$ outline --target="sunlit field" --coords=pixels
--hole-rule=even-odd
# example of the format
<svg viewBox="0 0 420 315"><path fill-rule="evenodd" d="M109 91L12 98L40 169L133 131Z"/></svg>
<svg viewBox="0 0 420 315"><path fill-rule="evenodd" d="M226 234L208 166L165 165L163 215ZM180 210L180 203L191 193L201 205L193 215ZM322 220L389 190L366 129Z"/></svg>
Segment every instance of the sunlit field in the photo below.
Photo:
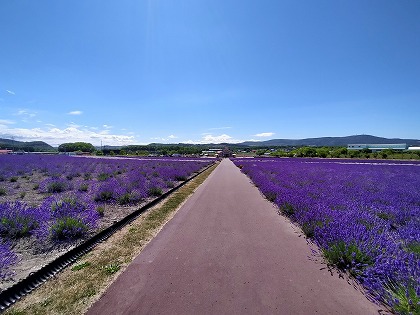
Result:
<svg viewBox="0 0 420 315"><path fill-rule="evenodd" d="M333 160L305 159L234 159L234 163L252 180L268 200L272 201L278 206L279 212L298 224L305 235L318 245L327 263L349 274L360 282L374 300L385 303L398 312L419 314L420 296L420 162L404 162Z"/></svg>
<svg viewBox="0 0 420 315"><path fill-rule="evenodd" d="M63 249L86 238L132 212L142 205L161 195L185 180L214 161L206 159L177 159L173 158L155 159L125 159L35 155L0 155L0 278L4 281L13 281L16 274L15 269L23 269L21 265L35 255L43 255Z"/></svg>

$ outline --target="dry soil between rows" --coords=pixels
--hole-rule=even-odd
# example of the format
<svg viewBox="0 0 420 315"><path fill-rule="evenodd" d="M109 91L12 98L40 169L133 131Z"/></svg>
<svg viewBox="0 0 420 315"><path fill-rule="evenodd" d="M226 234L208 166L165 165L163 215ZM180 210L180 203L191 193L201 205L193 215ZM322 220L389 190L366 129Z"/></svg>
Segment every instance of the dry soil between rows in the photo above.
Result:
<svg viewBox="0 0 420 315"><path fill-rule="evenodd" d="M175 216L128 267L87 314L278 314L377 314L381 308L366 299L364 295L336 274L332 274L320 263L311 258L311 251L305 239L299 235L288 220L278 215L274 206L262 197L259 191L239 169L229 160L225 159L182 207Z"/></svg>

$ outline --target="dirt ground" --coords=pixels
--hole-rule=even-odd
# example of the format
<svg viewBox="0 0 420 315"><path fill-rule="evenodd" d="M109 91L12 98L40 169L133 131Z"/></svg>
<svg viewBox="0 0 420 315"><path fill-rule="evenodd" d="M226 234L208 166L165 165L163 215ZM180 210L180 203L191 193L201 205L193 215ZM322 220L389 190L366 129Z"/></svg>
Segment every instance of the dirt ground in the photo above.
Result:
<svg viewBox="0 0 420 315"><path fill-rule="evenodd" d="M140 203L133 205L104 204L104 213L99 222L98 229L93 233L75 242L57 245L57 244L47 241L40 242L35 236L25 237L11 242L11 247L18 257L18 263L12 269L14 273L13 277L0 282L0 290L5 290L39 269L82 242L87 239L92 235L108 227L151 201L155 198L147 198ZM34 171L32 175L28 175L16 176L16 181L5 180L0 182L0 188L6 189L7 194L0 196L0 203L14 201L20 201L30 206L39 206L45 198L51 195L39 192L39 188L34 190L46 177L42 174Z"/></svg>

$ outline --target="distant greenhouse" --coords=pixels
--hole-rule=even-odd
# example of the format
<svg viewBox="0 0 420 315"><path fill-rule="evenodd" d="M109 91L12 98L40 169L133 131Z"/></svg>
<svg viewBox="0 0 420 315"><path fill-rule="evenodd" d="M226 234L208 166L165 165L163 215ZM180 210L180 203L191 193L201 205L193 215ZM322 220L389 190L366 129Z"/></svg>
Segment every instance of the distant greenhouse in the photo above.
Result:
<svg viewBox="0 0 420 315"><path fill-rule="evenodd" d="M405 143L400 143L398 144L348 144L347 149L350 150L361 150L366 149L370 150L374 152L376 151L380 151L388 149L394 150L398 150L402 151L407 150L407 144Z"/></svg>

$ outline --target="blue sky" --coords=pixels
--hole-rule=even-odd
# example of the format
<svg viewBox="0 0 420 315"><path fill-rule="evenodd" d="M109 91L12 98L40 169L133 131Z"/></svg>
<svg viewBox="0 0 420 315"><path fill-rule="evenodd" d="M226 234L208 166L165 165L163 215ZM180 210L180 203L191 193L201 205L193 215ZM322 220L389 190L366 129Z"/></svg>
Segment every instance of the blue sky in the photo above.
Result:
<svg viewBox="0 0 420 315"><path fill-rule="evenodd" d="M420 138L420 0L320 0L314 1L278 0L118 0L79 0L67 1L45 0L1 0L0 5L0 136L24 141L41 140L53 145L65 142L86 141L94 144L119 145L158 142L173 143L234 142L280 138L298 139L312 137L370 134L385 137Z"/></svg>

